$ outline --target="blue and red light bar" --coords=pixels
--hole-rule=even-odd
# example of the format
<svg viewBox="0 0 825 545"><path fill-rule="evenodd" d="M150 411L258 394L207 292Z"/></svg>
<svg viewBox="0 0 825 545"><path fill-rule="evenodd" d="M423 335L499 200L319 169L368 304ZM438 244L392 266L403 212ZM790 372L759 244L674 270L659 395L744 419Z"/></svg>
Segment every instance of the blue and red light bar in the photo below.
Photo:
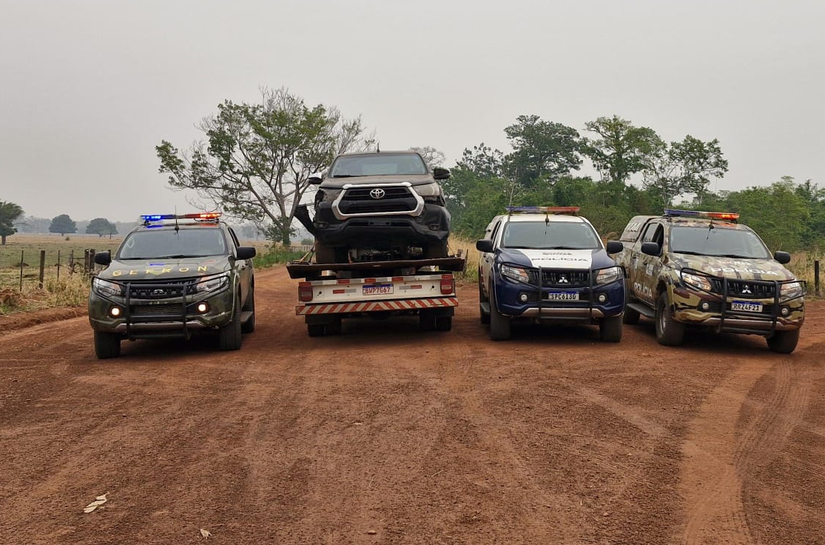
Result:
<svg viewBox="0 0 825 545"><path fill-rule="evenodd" d="M573 206L559 206L555 207L541 206L509 206L505 208L510 214L517 213L536 213L559 214L577 214L581 207Z"/></svg>
<svg viewBox="0 0 825 545"><path fill-rule="evenodd" d="M166 220L179 219L192 219L200 221L215 221L219 219L222 214L219 212L211 212L207 213L192 213L180 215L172 214L141 215L140 218L142 222L147 223Z"/></svg>
<svg viewBox="0 0 825 545"><path fill-rule="evenodd" d="M672 209L665 209L664 212L665 216L674 217L691 217L707 219L727 220L732 221L737 221L739 217L739 213L723 212L713 212L688 210Z"/></svg>

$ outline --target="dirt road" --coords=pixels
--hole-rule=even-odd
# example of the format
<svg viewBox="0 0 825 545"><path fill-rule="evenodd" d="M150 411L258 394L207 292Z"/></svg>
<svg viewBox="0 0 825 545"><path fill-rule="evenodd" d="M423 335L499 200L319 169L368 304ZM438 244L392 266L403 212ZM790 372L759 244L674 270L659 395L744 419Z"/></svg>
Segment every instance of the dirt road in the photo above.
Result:
<svg viewBox="0 0 825 545"><path fill-rule="evenodd" d="M201 529L211 532L210 542L233 544L286 543L569 543L804 544L825 542L825 304L811 302L799 349L790 356L772 354L761 337L689 336L685 348L659 347L650 323L627 328L619 345L599 344L597 328L517 328L512 342L492 343L477 318L477 295L471 287L460 290L461 305L451 333L419 333L415 319L346 322L342 337L310 339L293 309L297 287L280 268L257 273L258 327L239 352L217 353L210 341L125 343L122 358L100 362L94 359L91 328L81 317L0 334L0 543L192 543L203 541ZM104 492L108 502L88 515L82 509Z"/></svg>

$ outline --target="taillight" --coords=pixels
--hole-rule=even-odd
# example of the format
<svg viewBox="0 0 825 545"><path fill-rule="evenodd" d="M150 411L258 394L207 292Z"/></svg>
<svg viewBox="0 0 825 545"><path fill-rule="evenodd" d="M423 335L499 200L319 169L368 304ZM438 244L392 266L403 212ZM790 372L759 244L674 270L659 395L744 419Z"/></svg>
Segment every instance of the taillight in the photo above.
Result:
<svg viewBox="0 0 825 545"><path fill-rule="evenodd" d="M441 295L448 295L452 294L455 290L455 283L453 275L442 275L440 283Z"/></svg>
<svg viewBox="0 0 825 545"><path fill-rule="evenodd" d="M312 301L313 297L313 288L311 282L300 282L299 285L299 301L304 302L308 302Z"/></svg>

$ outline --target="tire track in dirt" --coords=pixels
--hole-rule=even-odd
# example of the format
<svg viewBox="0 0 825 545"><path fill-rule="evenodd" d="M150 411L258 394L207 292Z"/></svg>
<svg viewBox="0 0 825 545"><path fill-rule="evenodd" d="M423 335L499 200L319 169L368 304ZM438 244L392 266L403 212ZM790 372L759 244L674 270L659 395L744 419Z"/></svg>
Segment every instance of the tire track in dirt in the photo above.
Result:
<svg viewBox="0 0 825 545"><path fill-rule="evenodd" d="M721 542L737 544L749 544L758 542L752 531L754 514L745 508L743 497L756 470L776 457L795 428L801 424L809 401L811 386L810 375L804 370L799 370L787 359L776 364L748 362L742 365L704 401L698 416L691 424L691 431L684 445L685 461L682 468L683 495L686 501L687 521L682 541L689 545ZM765 403L754 402L750 397L757 383L769 377L773 382L770 398ZM745 424L743 430L737 427L744 406L756 411L755 417Z"/></svg>

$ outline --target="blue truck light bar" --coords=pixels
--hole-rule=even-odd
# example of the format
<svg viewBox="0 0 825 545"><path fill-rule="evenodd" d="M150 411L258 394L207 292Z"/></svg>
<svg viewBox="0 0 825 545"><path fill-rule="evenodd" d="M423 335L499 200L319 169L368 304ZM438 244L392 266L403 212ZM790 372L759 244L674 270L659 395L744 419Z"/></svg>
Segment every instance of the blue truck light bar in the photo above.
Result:
<svg viewBox="0 0 825 545"><path fill-rule="evenodd" d="M207 213L192 213L179 215L175 214L149 214L140 216L141 221L145 224L159 221L176 219L193 219L197 221L216 221L220 218L221 214L220 212L211 212Z"/></svg>

